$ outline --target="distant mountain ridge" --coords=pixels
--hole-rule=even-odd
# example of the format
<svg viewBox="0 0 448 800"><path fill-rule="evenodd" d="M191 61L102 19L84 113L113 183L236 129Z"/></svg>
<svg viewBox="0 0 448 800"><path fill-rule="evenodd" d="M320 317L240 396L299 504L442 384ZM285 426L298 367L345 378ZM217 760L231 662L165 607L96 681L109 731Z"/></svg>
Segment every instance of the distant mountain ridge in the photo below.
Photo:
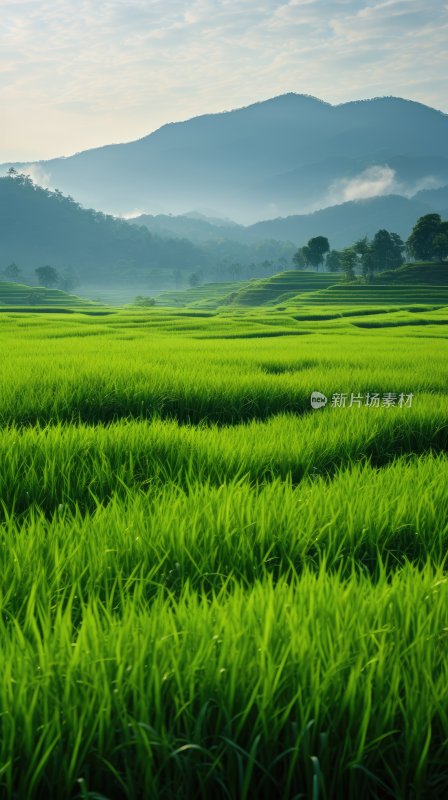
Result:
<svg viewBox="0 0 448 800"><path fill-rule="evenodd" d="M308 214L268 220L246 227L227 220L209 218L191 211L185 216L143 216L135 220L125 221L79 206L73 199L37 186L29 179L17 176L0 178L0 269L15 261L30 279L36 267L49 264L84 286L128 287L138 285L148 291L154 287L186 282L193 272L200 273L194 278L218 281L266 275L292 265L293 253L313 235L324 235L329 238L331 247L339 249L366 235L370 237L380 228L387 228L407 238L418 217L433 211L443 212L448 193L448 188L422 192L411 199L398 196L390 196L343 204Z"/></svg>
<svg viewBox="0 0 448 800"><path fill-rule="evenodd" d="M419 192L412 198L391 195L359 201L353 201L330 207L305 215L292 215L288 217L261 221L250 226L215 224L208 218L195 219L190 216L156 215L142 215L128 222L144 226L157 235L185 237L199 246L209 242L216 242L226 239L248 245L271 239L281 242L293 242L297 247L305 244L312 236L323 235L328 237L333 248L338 249L349 245L365 235L373 237L377 230L384 228L397 233L404 239L408 237L417 219L426 213L437 212L448 218L448 186L435 190Z"/></svg>
<svg viewBox="0 0 448 800"><path fill-rule="evenodd" d="M116 214L129 214L134 208L151 213L183 213L188 209L214 208L218 214L247 223L257 220L302 213L351 200L386 194L412 195L420 189L433 189L448 183L448 116L420 103L392 97L346 103L334 106L312 97L290 93L232 111L196 117L184 122L168 124L138 141L88 150L70 157L37 162L31 167L32 173L48 184L76 197L81 203ZM28 165L17 164L21 170Z"/></svg>

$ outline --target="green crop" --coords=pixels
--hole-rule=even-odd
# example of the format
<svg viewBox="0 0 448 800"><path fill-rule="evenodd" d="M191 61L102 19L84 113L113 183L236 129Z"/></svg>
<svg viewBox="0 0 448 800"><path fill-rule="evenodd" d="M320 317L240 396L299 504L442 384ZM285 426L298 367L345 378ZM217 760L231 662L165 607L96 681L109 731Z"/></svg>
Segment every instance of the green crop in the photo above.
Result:
<svg viewBox="0 0 448 800"><path fill-rule="evenodd" d="M200 310L71 308L70 313L3 310L0 316L2 367L0 377L0 796L12 800L141 800L360 799L434 800L448 794L448 404L447 315L442 303L417 291L401 298L394 283L361 287L335 286L310 274L300 300L294 297L293 275L286 273L257 287L267 305L249 309L246 286L235 304L216 307L225 294L218 288L208 302L205 289L188 298ZM375 392L413 394L409 405L372 408L349 398ZM330 398L326 408L312 410L309 395L317 389ZM334 393L346 393L346 407L332 407ZM271 303L273 290L283 293L282 307Z"/></svg>

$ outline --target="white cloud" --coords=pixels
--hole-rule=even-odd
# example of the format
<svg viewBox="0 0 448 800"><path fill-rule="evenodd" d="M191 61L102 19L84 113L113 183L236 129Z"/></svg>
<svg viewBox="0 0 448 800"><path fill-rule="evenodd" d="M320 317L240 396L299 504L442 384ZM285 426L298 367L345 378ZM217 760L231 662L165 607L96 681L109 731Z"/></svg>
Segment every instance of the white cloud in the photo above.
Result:
<svg viewBox="0 0 448 800"><path fill-rule="evenodd" d="M116 212L115 216L120 216L125 219L128 220L136 218L146 213L144 209L136 208L133 209L121 214L117 213Z"/></svg>
<svg viewBox="0 0 448 800"><path fill-rule="evenodd" d="M366 169L355 177L339 179L332 184L329 189L329 204L351 201L369 198L392 193L396 190L396 174L394 170L387 165L382 166L373 166Z"/></svg>
<svg viewBox="0 0 448 800"><path fill-rule="evenodd" d="M320 207L393 194L398 194L410 197L422 189L428 189L437 188L442 185L441 181L433 176L429 175L414 181L404 183L398 179L396 172L388 164L370 166L353 177L340 178L331 184L325 198L315 206Z"/></svg>
<svg viewBox="0 0 448 800"><path fill-rule="evenodd" d="M34 183L44 188L50 189L54 187L51 186L50 175L38 164L28 164L22 167L20 171L30 177Z"/></svg>

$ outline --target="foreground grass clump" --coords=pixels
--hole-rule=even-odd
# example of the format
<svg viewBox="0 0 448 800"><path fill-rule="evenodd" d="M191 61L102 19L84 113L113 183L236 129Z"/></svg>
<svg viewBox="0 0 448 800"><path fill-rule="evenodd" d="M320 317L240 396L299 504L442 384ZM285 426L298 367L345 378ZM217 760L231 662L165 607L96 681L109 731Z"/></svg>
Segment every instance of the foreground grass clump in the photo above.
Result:
<svg viewBox="0 0 448 800"><path fill-rule="evenodd" d="M2 353L0 397L0 796L11 800L186 800L357 799L434 800L448 795L448 587L446 565L448 546L447 311L440 306L303 306L299 307L186 311L106 311L103 316L1 313ZM411 407L350 405L350 393L413 393ZM347 393L347 406L311 410L310 393Z"/></svg>
<svg viewBox="0 0 448 800"><path fill-rule="evenodd" d="M246 479L235 479L217 486L192 479L186 489L172 482L148 485L144 492L131 489L97 505L90 513L60 505L51 517L33 506L24 516L9 515L1 526L0 587L4 611L19 620L30 596L54 609L62 608L67 587L77 587L78 597L96 598L119 609L129 593L148 599L156 597L161 587L177 596L185 585L209 594L234 580L246 586L269 574L275 580L292 575L300 575L305 568L333 572L345 577L361 571L375 580L409 561L422 567L429 562L443 568L448 548L448 520L444 511L448 504L448 459L442 455L398 460L380 472L368 464L341 469L332 479L311 476L297 485L278 479L258 486Z"/></svg>
<svg viewBox="0 0 448 800"><path fill-rule="evenodd" d="M267 421L223 427L215 425L184 426L172 421L114 423L108 426L64 425L4 429L0 445L0 488L4 510L21 512L35 505L49 513L62 506L94 509L97 502L109 499L116 493L124 495L128 488L144 489L172 482L187 488L192 482L205 481L218 486L230 479L247 477L253 482L268 481L279 478L297 483L307 475L331 475L341 467L366 459L377 466L386 465L398 456L446 451L448 443L447 408L443 398L421 395L419 403L410 408L387 408L327 409L303 416L279 415Z"/></svg>
<svg viewBox="0 0 448 800"><path fill-rule="evenodd" d="M45 798L68 797L77 784L80 796L125 798L258 797L421 797L441 797L448 784L446 760L448 682L446 616L448 585L444 572L427 567L421 572L409 567L372 585L369 579L355 574L348 580L322 572L273 584L267 577L247 589L236 584L209 598L186 587L177 601L163 591L149 606L130 596L117 613L113 593L105 604L85 596L81 624L71 622L71 602L79 587L67 589L66 603L53 614L31 594L20 628L9 616L2 620L0 703L14 713L3 714L1 748L3 793L22 798L34 797L37 787Z"/></svg>

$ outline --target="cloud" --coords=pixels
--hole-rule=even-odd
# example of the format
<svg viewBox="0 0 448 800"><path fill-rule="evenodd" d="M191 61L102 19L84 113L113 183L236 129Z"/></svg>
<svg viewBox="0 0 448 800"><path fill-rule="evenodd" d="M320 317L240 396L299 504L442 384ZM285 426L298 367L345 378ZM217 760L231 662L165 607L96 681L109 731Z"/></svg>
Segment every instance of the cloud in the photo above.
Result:
<svg viewBox="0 0 448 800"><path fill-rule="evenodd" d="M364 199L393 193L397 188L395 171L387 165L382 166L373 166L369 167L353 178L344 178L336 181L329 187L329 204L333 204Z"/></svg>
<svg viewBox="0 0 448 800"><path fill-rule="evenodd" d="M437 188L444 184L438 178L428 175L411 182L403 182L398 179L396 171L388 165L374 165L367 168L354 177L338 179L331 184L325 198L316 207L340 204L345 202L362 200L392 194L398 194L411 197L419 191L425 189Z"/></svg>
<svg viewBox="0 0 448 800"><path fill-rule="evenodd" d="M52 189L50 175L38 164L26 164L19 170L30 177L34 183L44 188Z"/></svg>
<svg viewBox="0 0 448 800"><path fill-rule="evenodd" d="M136 208L133 209L128 211L120 214L116 212L115 216L120 216L125 219L128 220L136 218L146 213L144 209Z"/></svg>

